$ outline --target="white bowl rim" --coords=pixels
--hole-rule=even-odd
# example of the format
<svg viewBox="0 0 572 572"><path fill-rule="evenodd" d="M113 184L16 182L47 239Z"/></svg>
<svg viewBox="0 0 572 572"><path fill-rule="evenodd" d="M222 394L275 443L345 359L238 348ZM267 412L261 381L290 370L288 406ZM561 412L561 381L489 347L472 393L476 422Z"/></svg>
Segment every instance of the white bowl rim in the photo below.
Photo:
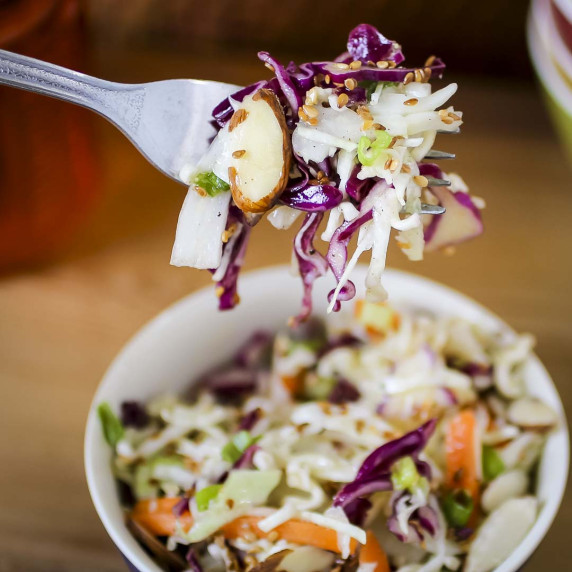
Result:
<svg viewBox="0 0 572 572"><path fill-rule="evenodd" d="M152 331L163 327L168 318L186 305L206 302L212 298L212 287L208 286L186 296L168 307L141 327L123 347L111 363L97 389L91 404L87 421L84 442L84 463L89 491L96 510L107 532L117 547L129 562L142 572L161 572L161 570L143 550L121 522L113 519L108 513L106 502L103 498L99 480L99 471L93 454L96 440L101 442L102 438L96 410L106 387L112 384L116 370L121 369L123 356L138 344L139 340ZM533 553L548 531L557 514L565 491L569 468L569 454L570 444L568 428L563 407L555 385L538 357L534 354L531 359L544 377L545 389L559 415L559 427L552 437L559 436L560 465L559 478L554 493L542 507L539 515L530 531L517 548L502 564L495 568L493 572L513 572L519 569ZM431 290L447 297L450 302L454 301L481 315L483 319L493 322L500 328L506 331L515 332L501 318L471 298L449 287L427 278L399 270L387 269L385 274L395 279L420 283L424 289ZM241 278L243 288L247 291L249 283L255 284L265 277L270 278L277 273L283 276L287 272L289 267L285 265L277 265L245 273Z"/></svg>
<svg viewBox="0 0 572 572"><path fill-rule="evenodd" d="M560 106L566 111L568 115L572 116L572 99L570 96L570 89L556 68L542 40L541 33L532 12L532 6L528 16L527 29L527 39L532 63L537 74L541 82L549 93Z"/></svg>

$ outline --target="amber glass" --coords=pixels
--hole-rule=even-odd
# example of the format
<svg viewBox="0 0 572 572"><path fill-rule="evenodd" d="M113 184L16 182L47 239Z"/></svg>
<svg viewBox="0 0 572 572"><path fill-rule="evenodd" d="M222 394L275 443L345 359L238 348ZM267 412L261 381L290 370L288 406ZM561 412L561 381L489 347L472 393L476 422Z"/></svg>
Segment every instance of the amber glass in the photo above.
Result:
<svg viewBox="0 0 572 572"><path fill-rule="evenodd" d="M49 98L0 85L0 271L48 260L71 239L84 220L98 193L91 121L89 111ZM85 40L81 18L81 6L79 0L0 0L0 47L81 71L85 70Z"/></svg>

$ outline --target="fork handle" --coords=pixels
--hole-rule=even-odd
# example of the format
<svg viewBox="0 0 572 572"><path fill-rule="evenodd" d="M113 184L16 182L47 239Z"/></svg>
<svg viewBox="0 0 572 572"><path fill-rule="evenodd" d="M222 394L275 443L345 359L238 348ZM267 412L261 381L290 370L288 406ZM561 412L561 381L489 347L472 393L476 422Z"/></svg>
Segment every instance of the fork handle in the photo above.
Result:
<svg viewBox="0 0 572 572"><path fill-rule="evenodd" d="M46 62L0 49L0 84L11 86L60 99L86 107L104 116L129 135L133 134L137 129L145 96L145 89L140 86L110 82L74 71Z"/></svg>

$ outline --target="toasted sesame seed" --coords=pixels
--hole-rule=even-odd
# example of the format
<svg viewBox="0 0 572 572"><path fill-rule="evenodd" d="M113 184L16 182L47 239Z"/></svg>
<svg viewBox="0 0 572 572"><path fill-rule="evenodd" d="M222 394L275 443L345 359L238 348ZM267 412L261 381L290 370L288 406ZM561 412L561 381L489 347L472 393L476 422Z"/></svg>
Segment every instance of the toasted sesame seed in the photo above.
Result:
<svg viewBox="0 0 572 572"><path fill-rule="evenodd" d="M417 104L418 103L418 99L416 98L411 98L405 101L404 100L404 105L411 106L413 106Z"/></svg>
<svg viewBox="0 0 572 572"><path fill-rule="evenodd" d="M271 542L275 542L279 537L279 533L275 530L272 531L267 534L267 539Z"/></svg>
<svg viewBox="0 0 572 572"><path fill-rule="evenodd" d="M350 69L355 70L360 69L362 65L362 62L359 60L354 60L356 61L352 61L349 65Z"/></svg>
<svg viewBox="0 0 572 572"><path fill-rule="evenodd" d="M306 97L306 104L313 105L315 105L318 101L318 90L314 87L307 92Z"/></svg>
<svg viewBox="0 0 572 572"><path fill-rule="evenodd" d="M349 78L344 81L344 85L348 90L352 90L356 88L358 84L358 83L355 79L351 78Z"/></svg>
<svg viewBox="0 0 572 572"><path fill-rule="evenodd" d="M326 84L330 84L331 80L330 75L326 74L324 80Z"/></svg>
<svg viewBox="0 0 572 572"><path fill-rule="evenodd" d="M392 159L389 166L389 170L392 171L396 170L399 164L399 161L395 159Z"/></svg>
<svg viewBox="0 0 572 572"><path fill-rule="evenodd" d="M373 118L370 111L368 107L362 105L357 108L356 112L362 119L367 120L372 120Z"/></svg>
<svg viewBox="0 0 572 572"><path fill-rule="evenodd" d="M377 64L374 61L370 60L368 60L367 65L370 66L374 66Z"/></svg>
<svg viewBox="0 0 572 572"><path fill-rule="evenodd" d="M338 96L337 101L338 107L343 107L349 102L349 98L347 94L343 93Z"/></svg>
<svg viewBox="0 0 572 572"><path fill-rule="evenodd" d="M448 117L452 118L453 120L457 120L457 121L461 120L461 117L456 114L452 112L449 112Z"/></svg>
<svg viewBox="0 0 572 572"><path fill-rule="evenodd" d="M333 85L338 88L340 88L344 87L344 83L337 82L333 82Z"/></svg>
<svg viewBox="0 0 572 572"><path fill-rule="evenodd" d="M403 81L403 84L406 85L410 83L414 80L414 75L412 72L408 72L405 77Z"/></svg>
<svg viewBox="0 0 572 572"><path fill-rule="evenodd" d="M363 419L359 419L355 421L355 427L357 432L360 433L362 432L365 426L365 421L361 420Z"/></svg>
<svg viewBox="0 0 572 572"><path fill-rule="evenodd" d="M413 181L418 185L421 187L427 187L429 183L427 178L425 176L421 175L417 175L413 177Z"/></svg>
<svg viewBox="0 0 572 572"><path fill-rule="evenodd" d="M299 108L298 113L299 118L303 121L308 122L309 120L309 118L303 109L304 108Z"/></svg>
<svg viewBox="0 0 572 572"><path fill-rule="evenodd" d="M415 69L414 73L415 79L416 82L421 83L424 81L424 75L422 70L420 69Z"/></svg>
<svg viewBox="0 0 572 572"><path fill-rule="evenodd" d="M336 62L332 64L335 68L345 70L350 69L350 65L347 64L342 62Z"/></svg>
<svg viewBox="0 0 572 572"><path fill-rule="evenodd" d="M310 118L309 117L308 122L311 126L316 126L318 123L318 119L316 118Z"/></svg>
<svg viewBox="0 0 572 572"><path fill-rule="evenodd" d="M229 132L232 132L234 128L235 128L247 118L248 113L245 109L241 108L234 112L234 113L230 120L229 125Z"/></svg>
<svg viewBox="0 0 572 572"><path fill-rule="evenodd" d="M389 62L387 61L378 61L377 63L376 61L376 66L381 69L387 69L389 66Z"/></svg>
<svg viewBox="0 0 572 572"><path fill-rule="evenodd" d="M402 167L401 171L405 173L409 173L411 172L411 168L406 164L403 164Z"/></svg>
<svg viewBox="0 0 572 572"><path fill-rule="evenodd" d="M448 125L452 124L454 121L455 120L448 116L446 117L441 118L441 119L442 122Z"/></svg>
<svg viewBox="0 0 572 572"><path fill-rule="evenodd" d="M392 159L391 157L387 159L384 165L384 169L389 169L392 161Z"/></svg>
<svg viewBox="0 0 572 572"><path fill-rule="evenodd" d="M432 71L430 67L425 67L423 71L424 71L426 81L427 81L431 78L432 72Z"/></svg>
<svg viewBox="0 0 572 572"><path fill-rule="evenodd" d="M219 298L223 295L225 290L224 287L220 286L217 286L215 290L215 295Z"/></svg>
<svg viewBox="0 0 572 572"><path fill-rule="evenodd" d="M436 57L434 54L427 59L425 63L425 67L430 67L433 63L435 61Z"/></svg>
<svg viewBox="0 0 572 572"><path fill-rule="evenodd" d="M309 105L303 105L303 110L307 116L313 118L318 117L319 113L318 109L316 107Z"/></svg>
<svg viewBox="0 0 572 572"><path fill-rule="evenodd" d="M325 173L323 171L319 170L316 174L316 178L319 180L323 179L325 177Z"/></svg>
<svg viewBox="0 0 572 572"><path fill-rule="evenodd" d="M392 69L396 67L398 65L393 61L389 61L389 68Z"/></svg>
<svg viewBox="0 0 572 572"><path fill-rule="evenodd" d="M397 244L401 249L406 250L411 248L411 243L407 242L403 242L397 241Z"/></svg>
<svg viewBox="0 0 572 572"><path fill-rule="evenodd" d="M267 61L264 65L272 72L275 72L275 68L269 63Z"/></svg>
<svg viewBox="0 0 572 572"><path fill-rule="evenodd" d="M372 128L373 127L373 123L372 120L365 120L362 125L362 126L361 130L366 131Z"/></svg>
<svg viewBox="0 0 572 572"><path fill-rule="evenodd" d="M240 297L236 292L233 297L233 302L236 306L237 305L240 303Z"/></svg>
<svg viewBox="0 0 572 572"><path fill-rule="evenodd" d="M226 501L226 504L230 510L231 509L234 507L234 500L230 498L229 497Z"/></svg>
<svg viewBox="0 0 572 572"><path fill-rule="evenodd" d="M232 157L237 159L242 157L245 155L246 151L247 150L237 150L232 153Z"/></svg>
<svg viewBox="0 0 572 572"><path fill-rule="evenodd" d="M440 109L438 112L438 113L441 118L445 118L448 117L449 112L448 111L444 109Z"/></svg>

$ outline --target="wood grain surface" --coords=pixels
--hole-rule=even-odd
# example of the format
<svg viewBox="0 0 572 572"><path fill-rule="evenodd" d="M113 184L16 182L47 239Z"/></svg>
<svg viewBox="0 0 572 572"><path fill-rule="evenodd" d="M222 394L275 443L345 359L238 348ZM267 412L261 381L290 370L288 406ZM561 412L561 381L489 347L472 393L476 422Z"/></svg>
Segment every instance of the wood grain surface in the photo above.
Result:
<svg viewBox="0 0 572 572"><path fill-rule="evenodd" d="M0 571L123 571L124 564L102 527L89 498L83 470L83 432L87 412L94 391L110 360L137 329L171 302L210 282L208 273L169 267L170 250L184 189L156 173L112 127L99 120L97 132L105 196L89 223L62 257L47 266L0 278ZM568 410L572 412L572 223L572 173L547 121L536 87L526 83L486 84L465 80L454 104L465 112L466 124L462 136L442 136L437 147L457 153L458 159L445 167L462 173L474 193L486 198L485 236L460 248L452 258L437 253L422 263L409 263L393 246L389 254L389 265L426 275L467 293L499 314L517 329L534 333L538 340L538 353L553 376ZM179 59L152 54L115 58L102 53L97 61L101 74L111 79L141 81L171 77L211 77L245 83L262 73L254 58L238 62ZM550 532L526 570L569 570L572 501L568 495ZM249 269L289 261L291 232L281 233L264 221L254 230L245 268Z"/></svg>

